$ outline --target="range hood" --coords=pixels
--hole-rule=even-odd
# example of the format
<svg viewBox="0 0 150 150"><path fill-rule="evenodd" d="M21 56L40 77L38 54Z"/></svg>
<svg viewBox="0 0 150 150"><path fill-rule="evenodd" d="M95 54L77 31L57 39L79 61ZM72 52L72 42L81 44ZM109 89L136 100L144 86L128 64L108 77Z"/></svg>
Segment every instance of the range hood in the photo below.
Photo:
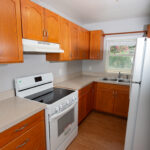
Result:
<svg viewBox="0 0 150 150"><path fill-rule="evenodd" d="M46 42L40 41L30 40L26 39L22 39L23 45L23 51L28 53L32 52L30 53L64 53L64 50L61 49L59 44Z"/></svg>

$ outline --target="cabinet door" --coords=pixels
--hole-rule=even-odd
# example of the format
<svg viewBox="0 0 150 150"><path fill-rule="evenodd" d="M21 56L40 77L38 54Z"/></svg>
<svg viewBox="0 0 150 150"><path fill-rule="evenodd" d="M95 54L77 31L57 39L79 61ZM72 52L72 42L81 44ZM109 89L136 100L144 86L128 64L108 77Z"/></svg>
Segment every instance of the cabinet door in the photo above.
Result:
<svg viewBox="0 0 150 150"><path fill-rule="evenodd" d="M127 86L122 87L124 86L121 87L116 89L115 94L115 98L114 109L114 113L117 115L127 117L128 115L129 101L129 87Z"/></svg>
<svg viewBox="0 0 150 150"><path fill-rule="evenodd" d="M103 50L104 38L103 34L104 34L102 30L97 30L99 31L90 31L90 59L97 59L102 60L103 58Z"/></svg>
<svg viewBox="0 0 150 150"><path fill-rule="evenodd" d="M45 27L46 35L45 40L49 42L58 43L60 43L60 38L59 40L60 32L60 17L56 14L46 9L44 11L44 17Z"/></svg>
<svg viewBox="0 0 150 150"><path fill-rule="evenodd" d="M87 93L87 114L90 113L93 109L94 104L94 100L93 96L94 96L93 84L90 84L90 87Z"/></svg>
<svg viewBox="0 0 150 150"><path fill-rule="evenodd" d="M78 35L78 49L79 59L84 59L85 43L85 33L84 28L83 30L80 26L79 28Z"/></svg>
<svg viewBox="0 0 150 150"><path fill-rule="evenodd" d="M150 25L148 25L147 30L147 37L149 37L150 39Z"/></svg>
<svg viewBox="0 0 150 150"><path fill-rule="evenodd" d="M61 17L60 20L60 43L61 49L65 50L63 51L65 52L60 54L58 53L51 53L46 55L46 59L49 61L66 61L71 59L70 44L70 40L69 36L70 36L69 30L70 32L69 28L70 22L67 20Z"/></svg>
<svg viewBox="0 0 150 150"><path fill-rule="evenodd" d="M95 102L95 108L97 111L101 111L111 113L113 113L114 99L114 92L113 85L111 84L107 84L97 83L96 86Z"/></svg>
<svg viewBox="0 0 150 150"><path fill-rule="evenodd" d="M89 31L85 31L85 46L84 59L89 59L90 49L90 35Z"/></svg>
<svg viewBox="0 0 150 150"><path fill-rule="evenodd" d="M18 149L23 150L46 150L46 146L45 131L45 127L44 120L43 122L39 122L39 123L24 134L21 136L17 138L2 148L1 150L14 150Z"/></svg>
<svg viewBox="0 0 150 150"><path fill-rule="evenodd" d="M20 1L18 0L0 0L0 63L7 63L22 62L23 60L23 55L22 42L21 25L20 6Z"/></svg>
<svg viewBox="0 0 150 150"><path fill-rule="evenodd" d="M94 95L93 84L90 84L85 87L79 90L79 100L78 107L79 105L78 112L78 123L80 123L88 114L89 113L93 110L94 101L93 97Z"/></svg>
<svg viewBox="0 0 150 150"><path fill-rule="evenodd" d="M88 96L89 95L85 94L81 96L79 96L78 112L78 123L79 123L86 117L87 111L87 102Z"/></svg>
<svg viewBox="0 0 150 150"><path fill-rule="evenodd" d="M71 55L71 59L73 60L78 59L79 54L78 53L78 26L72 23L70 25L70 38L71 42L70 40Z"/></svg>
<svg viewBox="0 0 150 150"><path fill-rule="evenodd" d="M22 20L23 36L23 38L29 39L42 41L43 40L44 32L44 8L41 7L33 2L32 2L29 0L21 0L21 4Z"/></svg>

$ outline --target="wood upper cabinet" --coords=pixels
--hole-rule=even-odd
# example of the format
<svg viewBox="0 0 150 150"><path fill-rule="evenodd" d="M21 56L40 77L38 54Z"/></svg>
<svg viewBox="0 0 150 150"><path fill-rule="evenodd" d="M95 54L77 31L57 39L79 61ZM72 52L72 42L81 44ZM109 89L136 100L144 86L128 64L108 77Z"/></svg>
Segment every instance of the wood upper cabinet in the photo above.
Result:
<svg viewBox="0 0 150 150"><path fill-rule="evenodd" d="M85 44L85 30L83 28L79 27L78 34L78 47L79 59L83 59L84 55L85 47L86 49Z"/></svg>
<svg viewBox="0 0 150 150"><path fill-rule="evenodd" d="M23 57L22 40L21 25L20 6L20 1L18 0L0 0L0 63L8 63L21 62L23 61Z"/></svg>
<svg viewBox="0 0 150 150"><path fill-rule="evenodd" d="M99 30L95 31L90 31L90 59L95 59L102 60L103 58L103 53L104 39L104 34L102 30Z"/></svg>
<svg viewBox="0 0 150 150"><path fill-rule="evenodd" d="M78 35L79 33L78 42L78 47L79 49L78 48L79 55L79 59L88 59L89 57L89 31L86 30L80 27L79 28Z"/></svg>
<svg viewBox="0 0 150 150"><path fill-rule="evenodd" d="M112 84L106 84L100 83L96 83L96 87L95 100L95 104L94 108L98 111L101 111L111 113L113 112L114 100L115 100L114 97L114 88Z"/></svg>
<svg viewBox="0 0 150 150"><path fill-rule="evenodd" d="M126 117L128 116L129 100L129 86L125 86L117 85L115 88L115 98L114 109L114 113L117 115Z"/></svg>
<svg viewBox="0 0 150 150"><path fill-rule="evenodd" d="M71 58L72 60L79 59L78 44L78 26L72 23L70 23L70 44L71 54Z"/></svg>
<svg viewBox="0 0 150 150"><path fill-rule="evenodd" d="M148 25L147 30L147 37L149 37L150 39L150 25Z"/></svg>
<svg viewBox="0 0 150 150"><path fill-rule="evenodd" d="M60 33L60 17L56 14L40 6L29 0L21 0L21 6L22 18L22 22L23 38L34 40L42 41L46 41L55 43L59 43L60 41L60 37L59 39Z"/></svg>
<svg viewBox="0 0 150 150"><path fill-rule="evenodd" d="M23 37L23 38L35 40L41 41L45 40L43 39L44 29L44 9L45 8L41 7L33 2L32 2L29 0L21 0L21 4L22 20Z"/></svg>
<svg viewBox="0 0 150 150"><path fill-rule="evenodd" d="M86 59L89 59L90 49L90 32L89 31L85 31L85 48L86 46L84 53L84 57L82 58Z"/></svg>
<svg viewBox="0 0 150 150"><path fill-rule="evenodd" d="M56 43L60 43L60 17L56 14L46 9L44 9L44 29L45 31L43 32L47 32L44 34L46 34L45 39L46 41Z"/></svg>
<svg viewBox="0 0 150 150"><path fill-rule="evenodd" d="M57 54L59 53L53 54L55 53L48 54L46 55L46 59L49 61L64 61L71 60L71 56L70 45L70 30L69 25L70 27L70 22L67 20L61 17L60 18L60 45L62 50L63 48L64 52L65 53Z"/></svg>

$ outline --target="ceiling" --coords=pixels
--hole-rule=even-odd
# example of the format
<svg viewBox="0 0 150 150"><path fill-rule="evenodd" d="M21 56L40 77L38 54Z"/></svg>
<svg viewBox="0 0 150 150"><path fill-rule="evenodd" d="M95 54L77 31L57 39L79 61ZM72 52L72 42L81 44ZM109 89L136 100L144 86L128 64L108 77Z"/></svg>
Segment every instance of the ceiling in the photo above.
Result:
<svg viewBox="0 0 150 150"><path fill-rule="evenodd" d="M71 18L74 20L75 20L81 24L88 24L101 22L108 21L133 18L139 17L143 17L150 16L150 0L40 0L45 3L59 12L63 14L69 18Z"/></svg>

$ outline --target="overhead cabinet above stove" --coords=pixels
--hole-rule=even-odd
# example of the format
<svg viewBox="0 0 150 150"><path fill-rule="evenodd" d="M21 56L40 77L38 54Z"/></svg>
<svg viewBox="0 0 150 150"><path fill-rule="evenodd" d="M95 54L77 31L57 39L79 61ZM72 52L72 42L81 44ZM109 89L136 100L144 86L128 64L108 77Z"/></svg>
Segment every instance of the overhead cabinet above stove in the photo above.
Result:
<svg viewBox="0 0 150 150"><path fill-rule="evenodd" d="M59 34L60 36L60 19L58 15L40 6L29 0L21 0L21 6L22 20L23 38L28 39L40 41L43 41L55 43L60 43Z"/></svg>

